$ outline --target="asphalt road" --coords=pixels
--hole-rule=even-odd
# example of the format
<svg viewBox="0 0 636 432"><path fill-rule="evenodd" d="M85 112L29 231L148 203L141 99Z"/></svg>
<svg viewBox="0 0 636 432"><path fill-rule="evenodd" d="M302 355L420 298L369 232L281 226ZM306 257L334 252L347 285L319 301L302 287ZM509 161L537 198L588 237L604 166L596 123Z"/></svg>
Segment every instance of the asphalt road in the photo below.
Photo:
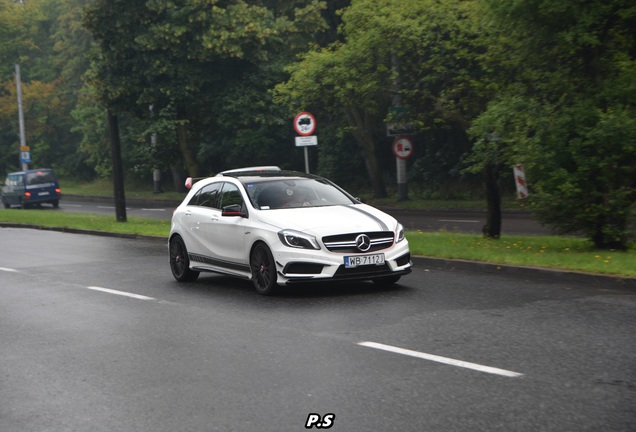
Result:
<svg viewBox="0 0 636 432"><path fill-rule="evenodd" d="M383 209L394 217L404 225L406 229L428 231L446 230L455 232L474 233L481 233L486 220L486 212L481 210L461 210L451 209L417 210ZM509 235L551 235L550 231L532 218L528 212L518 211L503 211L502 233ZM164 219L170 219L177 203L163 204L159 201L151 201L143 202L132 200L127 202L127 216L146 217ZM110 200L93 200L74 198L64 198L61 202L59 211L104 214L115 214L115 207ZM46 210L51 210L51 206L44 206Z"/></svg>
<svg viewBox="0 0 636 432"><path fill-rule="evenodd" d="M555 431L636 431L636 291L601 285L591 280L575 284L542 275L481 272L432 266L416 260L416 269L393 288L379 288L369 282L289 288L276 297L259 297L248 282L204 274L196 283L185 285L173 281L167 262L167 247L164 241L135 240L13 228L0 229L0 432L72 431L115 432L302 431L318 415L336 431L454 431Z"/></svg>

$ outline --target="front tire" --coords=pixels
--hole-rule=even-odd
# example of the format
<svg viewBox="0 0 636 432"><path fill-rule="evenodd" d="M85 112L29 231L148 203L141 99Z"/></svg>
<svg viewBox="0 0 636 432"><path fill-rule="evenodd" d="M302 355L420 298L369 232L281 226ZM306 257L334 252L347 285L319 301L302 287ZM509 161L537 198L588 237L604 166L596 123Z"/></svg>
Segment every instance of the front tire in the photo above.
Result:
<svg viewBox="0 0 636 432"><path fill-rule="evenodd" d="M270 295L275 291L277 284L277 280L275 262L272 254L268 246L263 243L258 243L253 249L250 258L250 265L252 276L252 282L257 292L262 295Z"/></svg>
<svg viewBox="0 0 636 432"><path fill-rule="evenodd" d="M193 282L198 278L199 272L191 270L189 267L190 264L187 249L183 240L180 236L176 235L170 241L169 247L170 263L170 268L175 279L180 282Z"/></svg>

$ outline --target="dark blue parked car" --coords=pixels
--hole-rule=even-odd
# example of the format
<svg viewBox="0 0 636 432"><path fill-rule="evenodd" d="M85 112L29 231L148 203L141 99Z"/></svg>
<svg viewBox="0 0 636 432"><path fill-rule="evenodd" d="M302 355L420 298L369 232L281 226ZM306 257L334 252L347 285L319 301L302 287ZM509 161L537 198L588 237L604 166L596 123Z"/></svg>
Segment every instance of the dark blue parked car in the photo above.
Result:
<svg viewBox="0 0 636 432"><path fill-rule="evenodd" d="M59 207L59 201L61 197L61 190L56 175L52 169L36 169L31 170L9 173L2 187L2 202L5 208L9 208L12 206L19 206L22 208L27 208L33 205L39 205L45 203L51 204L55 208Z"/></svg>

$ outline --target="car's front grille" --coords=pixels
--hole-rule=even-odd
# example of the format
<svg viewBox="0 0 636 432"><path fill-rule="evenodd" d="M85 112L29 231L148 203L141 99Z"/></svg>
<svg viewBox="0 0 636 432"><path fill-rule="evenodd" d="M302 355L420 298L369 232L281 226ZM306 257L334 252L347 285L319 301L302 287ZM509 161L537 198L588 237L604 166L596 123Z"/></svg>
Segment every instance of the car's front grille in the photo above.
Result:
<svg viewBox="0 0 636 432"><path fill-rule="evenodd" d="M352 233L322 237L322 242L329 251L341 253L365 253L372 252L388 248L392 246L394 242L394 233L390 231L382 231L378 232ZM370 247L366 250L360 250L357 245L358 237L362 235L366 235L370 242Z"/></svg>
<svg viewBox="0 0 636 432"><path fill-rule="evenodd" d="M324 266L323 264L310 263L298 262L293 262L287 264L283 270L283 274L304 274L309 275L320 274Z"/></svg>
<svg viewBox="0 0 636 432"><path fill-rule="evenodd" d="M353 268L347 268L342 264L334 274L334 279L352 277L370 277L375 276L386 275L391 274L391 268L386 264L382 265L374 266L365 266Z"/></svg>

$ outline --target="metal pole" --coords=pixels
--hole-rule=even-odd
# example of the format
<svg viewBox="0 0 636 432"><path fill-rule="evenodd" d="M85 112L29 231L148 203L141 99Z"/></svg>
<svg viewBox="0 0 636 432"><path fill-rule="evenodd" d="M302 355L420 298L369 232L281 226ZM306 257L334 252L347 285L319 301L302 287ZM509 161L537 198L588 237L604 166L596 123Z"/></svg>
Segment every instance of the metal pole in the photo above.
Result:
<svg viewBox="0 0 636 432"><path fill-rule="evenodd" d="M408 200L408 193L407 170L407 161L404 159L396 157L397 184L398 188L398 201Z"/></svg>
<svg viewBox="0 0 636 432"><path fill-rule="evenodd" d="M158 194L163 192L161 186L161 172L159 168L155 167L153 170L153 193ZM155 152L157 143L157 133L153 132L151 135L151 146L153 153ZM153 115L153 104L149 105L149 109L151 113L151 118Z"/></svg>
<svg viewBox="0 0 636 432"><path fill-rule="evenodd" d="M161 186L161 170L158 168L154 168L153 173L153 183L154 187L153 189L153 193L158 194L163 192ZM151 136L151 145L153 149L156 148L157 140L157 133L153 132Z"/></svg>
<svg viewBox="0 0 636 432"><path fill-rule="evenodd" d="M23 147L26 147L25 125L23 109L22 96L21 78L20 71L20 67L18 63L15 66L16 79L17 97L18 101L19 121L20 153ZM28 170L28 163L24 162L21 162L22 166L22 170Z"/></svg>
<svg viewBox="0 0 636 432"><path fill-rule="evenodd" d="M306 145L304 148L305 166L306 173L310 173L309 169L309 165L308 150Z"/></svg>
<svg viewBox="0 0 636 432"><path fill-rule="evenodd" d="M404 201L409 199L408 195L407 172L407 167L406 160L396 157L396 171L398 194L398 201ZM391 62L392 70L395 74L394 89L394 94L392 97L392 104L395 108L401 106L400 86L399 77L399 61L397 56L393 51L391 54Z"/></svg>

